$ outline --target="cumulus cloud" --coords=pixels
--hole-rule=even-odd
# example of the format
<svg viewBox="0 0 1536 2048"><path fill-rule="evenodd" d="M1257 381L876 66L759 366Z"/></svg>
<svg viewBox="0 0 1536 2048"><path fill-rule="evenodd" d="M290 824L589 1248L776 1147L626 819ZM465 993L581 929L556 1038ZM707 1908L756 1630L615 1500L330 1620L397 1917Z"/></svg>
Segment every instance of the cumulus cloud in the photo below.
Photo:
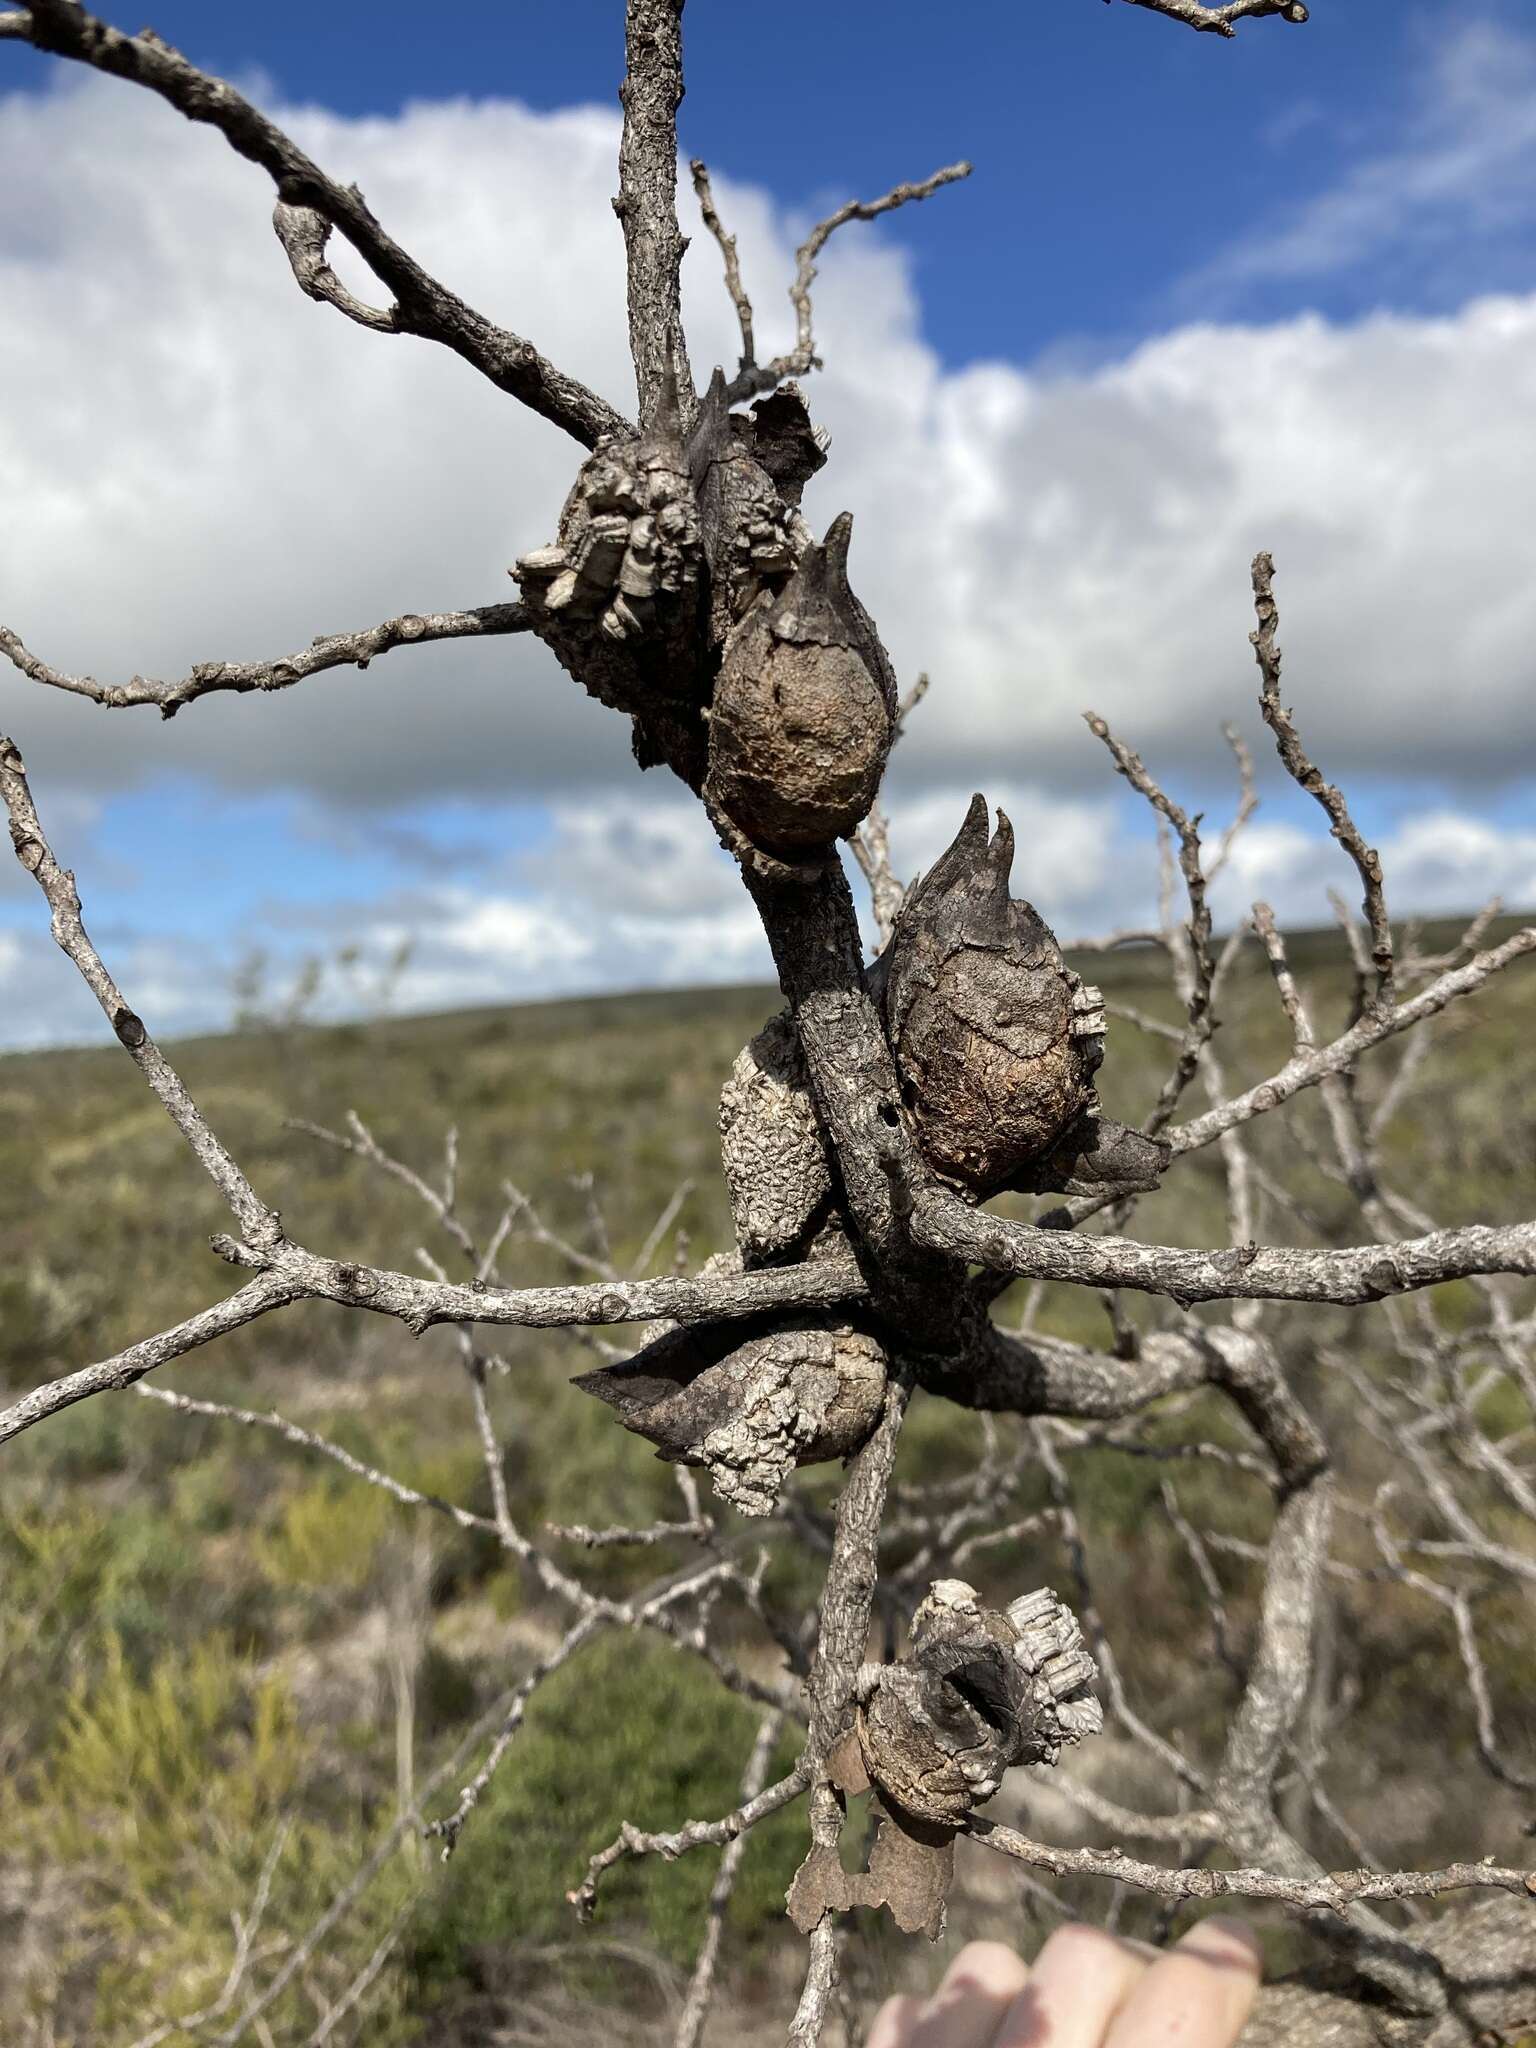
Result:
<svg viewBox="0 0 1536 2048"><path fill-rule="evenodd" d="M279 1014L307 959L325 968L306 1014L322 1021L389 1007L408 1012L519 1002L606 989L772 982L772 960L752 907L692 798L650 789L624 806L598 788L555 805L548 843L536 853L502 858L465 879L392 888L302 909L278 899L238 932L193 942L176 929L140 930L102 922L97 934L119 979L159 1036L225 1028L237 1009L237 978L254 942L266 956L253 1007ZM1157 920L1158 864L1148 813L1139 801L1048 796L1027 785L997 781L989 790L1016 828L1015 891L1034 902L1066 943ZM1424 914L1462 912L1498 893L1510 910L1536 907L1536 832L1445 807L1409 816L1378 836L1394 908ZM1308 803L1281 817L1261 813L1237 840L1211 895L1218 926L1228 928L1263 896L1292 931L1329 923L1329 891L1357 900L1354 872ZM0 933L0 1045L25 1046L106 1038L106 1023L39 920L33 929ZM957 783L896 804L890 829L894 868L908 882L931 864L957 831L972 792ZM864 909L865 891L849 860L856 902Z"/></svg>
<svg viewBox="0 0 1536 2048"><path fill-rule="evenodd" d="M853 234L827 261L818 304L827 369L814 399L833 436L833 466L811 488L813 518L855 508L854 572L905 675L929 667L936 686L900 772L909 787L951 785L994 770L1053 789L1092 787L1103 768L1076 715L1092 702L1170 767L1215 765L1218 722L1251 702L1245 562L1261 544L1278 553L1293 698L1334 771L1502 778L1526 766L1536 731L1529 535L1536 523L1536 298L1484 299L1442 319L1381 316L1340 328L1310 317L1261 328L1191 324L1088 372L1040 375L1002 364L947 370L922 340L919 307L899 251ZM61 667L179 673L197 659L277 653L399 609L484 602L508 593L506 564L550 533L577 451L439 349L361 332L296 294L265 221L270 197L260 173L150 98L107 80L67 76L53 92L6 102L0 175L14 201L0 236L0 342L28 376L0 431L0 494L11 513L0 573L0 615ZM34 751L91 789L173 768L244 786L291 785L343 804L634 782L624 731L526 642L407 651L264 700L205 700L167 726L0 680L0 699ZM335 172L359 179L382 218L438 272L613 398L626 403L619 241L609 208L616 118L595 108L540 115L510 103L459 101L359 121L308 108L282 117ZM753 288L766 309L790 268L794 230L759 193L721 185ZM690 322L701 362L729 354L732 337L710 245L701 236L689 261Z"/></svg>
<svg viewBox="0 0 1536 2048"><path fill-rule="evenodd" d="M1405 819L1381 844L1390 902L1421 915L1453 915L1498 897L1511 911L1536 906L1536 832L1499 826L1467 813L1438 809ZM1213 910L1222 918L1237 918L1256 897L1268 899L1295 924L1317 924L1325 920L1327 895L1331 889L1353 904L1360 895L1353 874L1330 839L1290 824L1259 821L1235 843L1229 864L1212 891Z"/></svg>
<svg viewBox="0 0 1536 2048"><path fill-rule="evenodd" d="M818 288L817 416L831 429L833 464L809 492L812 520L855 510L854 575L905 678L926 667L935 683L892 769L893 851L908 876L943 849L980 784L1018 830L1017 884L1066 935L1146 918L1155 892L1143 818L1130 814L1079 714L1091 704L1182 794L1199 798L1225 770L1221 721L1255 722L1246 562L1262 546L1278 555L1288 696L1314 753L1351 786L1407 777L1444 795L1382 836L1397 904L1419 911L1536 900L1536 834L1477 815L1490 793L1536 765L1536 588L1528 569L1536 511L1536 296L1482 297L1443 315L1185 324L1093 367L946 366L926 343L912 277L895 243L855 230L829 254ZM25 368L0 419L0 618L62 668L178 675L199 659L270 656L401 610L479 604L510 594L506 565L549 536L580 451L439 349L363 333L297 294L271 231L265 177L147 94L68 72L53 89L0 103L0 352ZM81 842L112 795L170 773L233 795L293 791L304 858L367 845L420 880L372 884L332 911L276 900L244 931L188 948L175 909L103 934L124 984L163 1033L225 1023L240 946L267 940L280 961L354 941L370 959L413 942L395 999L416 1010L617 986L767 978L770 962L751 909L696 805L658 775L637 778L624 723L592 703L528 640L408 651L262 699L205 699L169 723L56 695L0 669L0 719L28 752L60 848ZM441 277L621 405L627 405L621 242L609 207L618 124L610 110L459 101L354 121L317 108L278 110L285 124ZM1282 255L1297 277L1383 249L1410 178L1416 226L1533 216L1535 42L1479 28L1446 35L1410 147L1381 150L1288 226ZM1217 902L1228 919L1261 892L1292 922L1316 924L1346 873L1326 836L1265 815L1236 853ZM44 935L0 935L0 1009L11 1042L90 1035L100 1027ZM782 286L802 223L717 175L769 349L789 338ZM697 238L685 288L696 362L731 358L735 342L711 244ZM497 854L497 822L520 803L546 830L536 853Z"/></svg>

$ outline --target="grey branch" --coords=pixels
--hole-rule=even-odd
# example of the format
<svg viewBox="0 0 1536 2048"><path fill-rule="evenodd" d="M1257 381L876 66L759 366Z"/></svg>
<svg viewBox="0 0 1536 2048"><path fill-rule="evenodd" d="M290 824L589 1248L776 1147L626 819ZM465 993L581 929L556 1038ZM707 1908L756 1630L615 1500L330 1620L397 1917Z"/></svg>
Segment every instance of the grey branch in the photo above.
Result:
<svg viewBox="0 0 1536 2048"><path fill-rule="evenodd" d="M325 256L333 224L324 215L308 207L291 205L280 199L275 203L272 219L273 228L289 260L295 281L308 297L332 307L360 325L379 332L399 332L395 308L378 309L357 298L338 278Z"/></svg>
<svg viewBox="0 0 1536 2048"><path fill-rule="evenodd" d="M84 927L81 904L72 873L60 867L46 839L34 805L20 753L9 739L0 735L0 797L5 803L13 846L19 862L37 881L50 907L52 936L81 974L116 1035L227 1202L246 1236L257 1246L271 1246L279 1236L278 1217L259 1198L232 1157L213 1134L176 1073L130 1007L97 952Z"/></svg>
<svg viewBox="0 0 1536 2048"><path fill-rule="evenodd" d="M1191 1302L1225 1299L1280 1300L1359 1304L1477 1274L1536 1274L1536 1221L1503 1226L1466 1225L1392 1243L1323 1250L1246 1245L1208 1252L1047 1229L974 1211L955 1196L925 1192L917 1199L911 1219L918 1243L1003 1273L1097 1287L1123 1287Z"/></svg>
<svg viewBox="0 0 1536 2048"><path fill-rule="evenodd" d="M1091 730L1109 748L1117 769L1166 821L1177 837L1179 868L1185 884L1191 916L1185 930L1181 979L1187 1019L1176 1062L1144 1127L1150 1136L1165 1128L1182 1093L1192 1079L1213 1030L1212 995L1214 967L1211 955L1212 920L1207 898L1198 825L1155 781L1138 755L1118 740L1102 717L1091 711L1083 714Z"/></svg>
<svg viewBox="0 0 1536 2048"><path fill-rule="evenodd" d="M972 165L963 161L939 169L922 181L901 183L871 202L850 201L817 224L797 252L796 275L788 291L796 316L796 342L793 349L762 366L744 361L738 373L727 386L727 402L733 404L756 394L771 391L786 379L803 376L822 365L815 349L811 287L817 274L815 261L834 232L852 220L873 220L905 204L923 200L946 185L970 176Z"/></svg>
<svg viewBox="0 0 1536 2048"><path fill-rule="evenodd" d="M277 1307L303 1299L322 1299L395 1317L417 1336L436 1325L482 1323L533 1329L667 1320L710 1321L822 1306L862 1298L867 1286L851 1256L705 1279L668 1276L650 1280L516 1290L426 1281L405 1273L321 1257L284 1238L263 1255L224 1237L214 1247L236 1264L260 1263L259 1278L201 1313L108 1359L43 1384L0 1413L0 1445L37 1422L85 1398L131 1386L146 1374Z"/></svg>
<svg viewBox="0 0 1536 2048"><path fill-rule="evenodd" d="M0 1446L48 1417L81 1400L131 1386L152 1371L300 1297L279 1275L266 1274L185 1321L131 1346L112 1357L39 1386L0 1412Z"/></svg>
<svg viewBox="0 0 1536 2048"><path fill-rule="evenodd" d="M1376 1006L1379 1013L1390 1014L1395 1000L1393 939L1385 899L1381 860L1376 850L1367 846L1352 818L1342 792L1323 777L1302 746L1290 714L1280 701L1281 653L1277 640L1278 610L1273 594L1274 563L1269 553L1259 553L1252 563L1252 582L1258 624L1251 638L1262 679L1261 710L1274 736L1282 763L1299 786L1315 798L1329 817L1331 833L1345 849L1358 872L1363 887L1363 906L1372 941L1372 958L1377 977Z"/></svg>
<svg viewBox="0 0 1536 2048"><path fill-rule="evenodd" d="M752 307L742 280L735 236L726 232L717 210L707 167L702 159L695 158L690 161L690 171L704 224L719 246L723 261L726 287L737 317L741 344L739 368L745 372L755 365L755 345Z"/></svg>
<svg viewBox="0 0 1536 2048"><path fill-rule="evenodd" d="M965 1827L971 1837L998 1852L1059 1876L1069 1872L1097 1877L1171 1899L1205 1901L1228 1897L1280 1901L1298 1910L1343 1913L1363 1902L1437 1896L1463 1889L1501 1890L1527 1900L1536 1898L1536 1873L1489 1863L1457 1863L1435 1870L1384 1872L1359 1870L1295 1880L1264 1869L1171 1868L1142 1862L1114 1849L1067 1849L1032 1840L1013 1828L973 1815Z"/></svg>
<svg viewBox="0 0 1536 2048"><path fill-rule="evenodd" d="M432 614L405 613L353 633L319 636L302 652L264 662L210 662L197 664L185 678L170 683L135 675L125 684L110 684L58 671L29 651L12 629L0 624L0 651L31 680L93 701L109 708L153 705L168 719L186 704L202 696L223 691L239 693L278 691L328 669L351 665L365 670L372 660L400 646L455 639L507 635L529 630L531 614L521 602L508 602L461 611Z"/></svg>
<svg viewBox="0 0 1536 2048"><path fill-rule="evenodd" d="M388 330L434 340L454 351L496 385L591 448L603 434L628 432L627 422L610 404L543 358L530 341L487 320L430 275L384 231L356 187L336 184L288 137L227 82L200 70L150 30L128 35L87 12L76 0L35 0L23 16L7 16L7 33L51 54L71 59L153 90L191 120L212 125L241 154L269 173L282 203L314 213L338 229L394 297Z"/></svg>
<svg viewBox="0 0 1536 2048"><path fill-rule="evenodd" d="M1309 18L1308 8L1298 0L1226 0L1226 4L1208 6L1201 0L1129 0L1129 4L1139 6L1200 31L1230 37L1236 34L1235 24L1242 20L1276 16L1292 24L1304 24Z"/></svg>
<svg viewBox="0 0 1536 2048"><path fill-rule="evenodd" d="M906 889L894 872L890 857L888 820L877 799L868 816L849 841L870 890L871 908L876 927L875 952L880 953L889 941L906 895Z"/></svg>
<svg viewBox="0 0 1536 2048"><path fill-rule="evenodd" d="M677 110L683 96L681 20L685 0L631 0L626 11L626 74L620 92L624 112L620 157L620 189L614 205L623 230L626 251L629 333L642 428L651 425L668 382L675 387L685 427L690 423L695 395L681 318L680 266L687 245L676 220Z"/></svg>
<svg viewBox="0 0 1536 2048"><path fill-rule="evenodd" d="M246 1428L267 1428L299 1448L318 1451L364 1482L379 1487L402 1505L428 1508L447 1516L462 1528L496 1532L497 1522L437 1496L425 1494L358 1458L337 1443L288 1420L275 1411L258 1412L215 1401L196 1399L172 1390L140 1383L133 1391L184 1414L234 1422Z"/></svg>
<svg viewBox="0 0 1536 2048"><path fill-rule="evenodd" d="M699 1847L725 1845L737 1839L764 1818L801 1796L810 1780L810 1768L803 1758L786 1777L746 1800L732 1812L714 1821L689 1821L671 1832L647 1833L626 1823L615 1840L590 1858L587 1876L568 1898L583 1920L592 1917L602 1876L616 1864L629 1858L657 1854L670 1861Z"/></svg>
<svg viewBox="0 0 1536 2048"><path fill-rule="evenodd" d="M1329 1045L1296 1053L1276 1074L1166 1133L1175 1157L1204 1147L1235 1127L1272 1110L1331 1075L1350 1072L1366 1050L1440 1012L1458 999L1474 992L1504 968L1536 950L1536 927L1527 927L1463 965L1446 972L1412 998L1383 1013L1366 1015Z"/></svg>
<svg viewBox="0 0 1536 2048"><path fill-rule="evenodd" d="M705 1932L675 2036L674 2048L699 2048L711 2000L726 1910L733 1894L747 1838L743 1832L727 1843L708 1904ZM784 1716L771 1710L760 1724L740 1786L741 1806L747 1806L761 1793Z"/></svg>

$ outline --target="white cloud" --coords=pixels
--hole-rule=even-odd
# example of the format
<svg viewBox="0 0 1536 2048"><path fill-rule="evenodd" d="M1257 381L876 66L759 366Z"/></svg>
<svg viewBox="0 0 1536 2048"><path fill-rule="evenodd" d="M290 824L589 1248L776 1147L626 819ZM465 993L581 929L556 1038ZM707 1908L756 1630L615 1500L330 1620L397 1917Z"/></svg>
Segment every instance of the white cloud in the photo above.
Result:
<svg viewBox="0 0 1536 2048"><path fill-rule="evenodd" d="M738 906L744 901L737 868L721 848L699 803L653 777L616 802L609 792L588 792L578 799L559 802L553 807L553 834L549 843L521 864L528 872L556 876L562 899L596 910L625 914L638 921L708 915Z"/></svg>
<svg viewBox="0 0 1536 2048"><path fill-rule="evenodd" d="M1485 823L1467 793L1535 768L1536 296L1483 297L1441 317L1183 326L1111 362L1044 375L1000 363L947 371L926 343L908 269L893 245L850 231L819 279L817 414L832 431L832 465L809 493L812 519L856 511L853 572L905 678L927 667L935 685L895 759L890 805L897 867L910 877L948 843L978 785L1015 819L1016 883L1066 935L1146 916L1152 863L1079 712L1090 703L1183 795L1226 771L1220 721L1255 723L1246 562L1262 546L1279 557L1287 691L1310 747L1336 778L1439 778L1454 794L1385 839L1395 904L1414 911L1536 901L1536 833ZM142 92L78 74L48 95L5 100L0 125L0 355L27 368L0 421L0 615L51 662L108 675L182 672L197 659L272 655L399 610L481 603L509 594L506 564L550 533L580 451L439 349L363 333L297 294L267 224L271 193L262 174ZM346 936L378 956L414 938L396 1001L424 1009L609 986L767 977L769 960L752 912L697 806L661 775L636 776L625 723L593 704L536 647L524 641L411 651L271 697L201 701L169 724L55 695L0 670L0 721L22 743L61 845L115 789L168 770L237 789L298 788L322 821L386 804L398 824L416 799L542 798L554 822L549 844L470 888L430 886L347 907ZM618 120L605 108L541 115L507 102L449 102L356 122L312 107L282 117L443 278L616 401L628 404L620 240L609 206ZM1381 247L1411 185L1420 228L1536 213L1536 44L1466 28L1443 38L1436 83L1405 153L1384 148L1288 229L1297 273ZM168 930L124 935L112 962L157 1031L224 1023L236 940L197 952ZM1327 837L1263 818L1240 848L1218 899L1228 917L1261 892L1292 922L1316 924L1348 872ZM789 339L783 299L797 229L763 195L717 178L769 349ZM0 991L28 995L30 1043L96 1030L90 1006L45 938L0 936ZM701 369L734 347L713 246L699 236L686 271L690 334ZM288 958L329 935L296 913L273 949Z"/></svg>
<svg viewBox="0 0 1536 2048"><path fill-rule="evenodd" d="M432 941L442 948L511 969L545 973L564 969L591 958L595 948L591 935L545 904L493 896L471 896L462 892L446 893L432 926Z"/></svg>
<svg viewBox="0 0 1536 2048"><path fill-rule="evenodd" d="M1478 908L1497 895L1513 913L1536 909L1536 831L1495 824L1471 814L1442 808L1407 818L1379 840L1389 903L1395 914L1455 914ZM1213 909L1225 921L1240 915L1256 897L1270 901L1284 921L1300 928L1327 922L1330 889L1354 906L1359 900L1359 884L1345 857L1321 828L1310 832L1288 823L1267 823L1260 819L1236 841L1228 867L1212 890Z"/></svg>
<svg viewBox="0 0 1536 2048"><path fill-rule="evenodd" d="M771 959L760 926L729 864L698 839L698 807L682 795L653 800L640 821L600 795L565 808L550 857L474 892L458 885L388 893L271 932L270 965L255 1006L280 1012L303 957L328 962L312 1016L327 1019L379 1008L383 989L395 1010L432 1011L609 989L772 981ZM1156 920L1157 856L1141 805L1043 798L1025 787L996 786L1018 835L1013 890L1033 901L1066 941ZM1462 913L1498 893L1509 911L1536 910L1536 831L1444 808L1408 817L1378 838L1395 913ZM1226 928L1262 896L1293 931L1330 923L1329 890L1357 901L1356 877L1323 823L1261 815L1237 841L1211 896L1219 927ZM154 1033L165 1037L228 1026L236 1007L234 973L243 949L235 942L190 947L174 934L113 934L104 945L109 963ZM40 929L0 935L0 1044L14 1047L106 1038L108 1028L69 964ZM908 882L949 844L970 796L956 785L894 806L891 837L895 871ZM642 863L612 854L639 842L648 850ZM336 961L341 945L357 950L355 971ZM410 956L398 973L387 965L405 940ZM864 885L853 876L855 901L864 906Z"/></svg>
<svg viewBox="0 0 1536 2048"><path fill-rule="evenodd" d="M833 436L833 467L811 487L812 517L855 508L854 572L904 675L928 666L936 683L899 771L908 786L948 787L998 775L1044 788L1102 790L1103 762L1077 717L1092 702L1172 775L1216 766L1219 721L1251 706L1246 560L1263 544L1279 555L1290 695L1330 771L1498 778L1529 767L1536 741L1536 592L1527 561L1536 508L1536 297L1485 299L1447 317L1182 328L1092 372L1044 376L997 364L947 373L921 339L919 310L899 253L851 233L818 285L819 333L829 364L814 399ZM270 198L260 174L146 95L106 80L72 78L55 94L6 102L0 176L13 201L0 236L0 350L28 364L27 397L0 426L0 496L24 510L0 557L0 615L60 666L174 674L211 655L269 655L399 609L486 601L508 593L505 565L550 532L578 451L440 349L363 333L296 293L265 223ZM522 642L396 652L362 675L330 673L279 697L204 700L167 726L0 679L0 706L42 762L95 789L168 767L247 786L302 785L328 801L404 803L417 795L636 785L624 724L588 701L538 649ZM595 108L542 116L510 104L453 102L355 122L312 108L284 117L338 175L359 177L380 215L443 276L619 401L626 401L619 239L610 210L616 118ZM723 186L770 347L793 232L761 194ZM712 248L700 237L689 260L690 326L701 365L732 347Z"/></svg>

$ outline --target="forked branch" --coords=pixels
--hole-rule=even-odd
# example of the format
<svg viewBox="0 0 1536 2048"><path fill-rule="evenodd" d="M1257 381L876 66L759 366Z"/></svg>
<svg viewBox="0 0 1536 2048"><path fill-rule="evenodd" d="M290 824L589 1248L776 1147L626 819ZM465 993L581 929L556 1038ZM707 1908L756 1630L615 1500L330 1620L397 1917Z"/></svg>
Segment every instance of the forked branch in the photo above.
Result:
<svg viewBox="0 0 1536 2048"><path fill-rule="evenodd" d="M973 167L967 160L940 168L924 180L901 183L874 201L850 201L815 225L797 252L796 274L788 292L796 315L796 342L794 348L761 366L754 361L751 308L741 284L734 239L725 233L715 209L705 166L696 159L691 168L707 226L720 244L725 261L726 279L742 332L742 357L736 376L727 384L726 403L736 404L752 396L774 390L787 379L804 376L822 365L815 346L811 288L817 274L817 260L834 231L854 220L872 220L903 205L925 199L944 186L968 177Z"/></svg>
<svg viewBox="0 0 1536 2048"><path fill-rule="evenodd" d="M1231 37L1236 34L1236 24L1242 20L1276 16L1292 24L1304 24L1309 18L1308 8L1298 0L1226 0L1226 4L1206 5L1203 0L1129 0L1129 4L1136 5L1202 32Z"/></svg>
<svg viewBox="0 0 1536 2048"><path fill-rule="evenodd" d="M41 50L147 87L191 120L217 128L235 150L268 172L285 207L307 210L340 231L395 299L387 315L366 323L429 339L448 347L502 389L591 448L602 434L627 431L625 418L597 394L557 369L528 340L489 321L435 279L385 231L356 187L337 184L279 128L227 82L200 70L151 30L128 35L91 14L76 0L33 0L29 8L0 17L0 30Z"/></svg>
<svg viewBox="0 0 1536 2048"><path fill-rule="evenodd" d="M1354 822L1342 792L1327 781L1303 748L1289 710L1280 702L1281 652L1278 643L1278 610L1273 593L1274 562L1267 552L1255 556L1251 573L1258 624L1251 638L1262 679L1261 711L1275 738L1280 758L1291 777L1319 803L1329 817L1331 834L1345 849L1358 872L1363 890L1363 909L1371 936L1371 952L1377 980L1375 1007L1379 1014L1390 1014L1395 1000L1393 938L1386 903L1380 853L1368 846Z"/></svg>

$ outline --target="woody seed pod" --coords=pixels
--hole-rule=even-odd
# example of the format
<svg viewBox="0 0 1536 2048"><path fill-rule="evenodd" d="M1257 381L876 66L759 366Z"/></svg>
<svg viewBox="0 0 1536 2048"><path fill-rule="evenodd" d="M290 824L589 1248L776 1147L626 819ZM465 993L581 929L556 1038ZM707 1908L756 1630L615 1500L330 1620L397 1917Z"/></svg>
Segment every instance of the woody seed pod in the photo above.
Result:
<svg viewBox="0 0 1536 2048"><path fill-rule="evenodd" d="M721 1156L740 1248L745 1258L755 1264L783 1255L803 1239L832 1196L832 1175L814 1106L800 1041L786 1011L774 1016L738 1056L720 1097Z"/></svg>
<svg viewBox="0 0 1536 2048"><path fill-rule="evenodd" d="M955 841L903 904L888 949L872 973L919 1144L934 1170L980 1197L1000 1191L1098 1110L1091 1079L1103 1056L1103 999L1066 966L1052 933L1030 905L1008 894L1014 844L1011 823L1000 811L996 835L990 837L987 802L978 794Z"/></svg>
<svg viewBox="0 0 1536 2048"><path fill-rule="evenodd" d="M823 544L809 546L777 599L761 603L736 627L726 647L711 707L707 794L753 842L775 853L820 846L855 829L874 801L892 738L895 703L894 681L874 628L846 582L846 559L852 519L845 513L834 522Z"/></svg>
<svg viewBox="0 0 1536 2048"><path fill-rule="evenodd" d="M1019 1763L1056 1763L1062 1745L1077 1742L1102 1727L1102 1712L1090 1689L1096 1671L1075 1618L1048 1588L1019 1598L1005 1612L985 1608L965 1581L936 1581L915 1613L906 1657L876 1669L868 1679L857 1717L857 1738L865 1769L885 1800L902 1813L935 1825L955 1827L999 1789L1004 1771Z"/></svg>
<svg viewBox="0 0 1536 2048"><path fill-rule="evenodd" d="M716 1494L750 1516L772 1513L784 1481L795 1466L848 1457L867 1440L882 1412L886 1385L886 1355L875 1339L846 1326L780 1329L725 1349L733 1339L719 1328L672 1328L631 1359L579 1377L573 1383L614 1407L625 1427L655 1443L665 1460L707 1467Z"/></svg>

